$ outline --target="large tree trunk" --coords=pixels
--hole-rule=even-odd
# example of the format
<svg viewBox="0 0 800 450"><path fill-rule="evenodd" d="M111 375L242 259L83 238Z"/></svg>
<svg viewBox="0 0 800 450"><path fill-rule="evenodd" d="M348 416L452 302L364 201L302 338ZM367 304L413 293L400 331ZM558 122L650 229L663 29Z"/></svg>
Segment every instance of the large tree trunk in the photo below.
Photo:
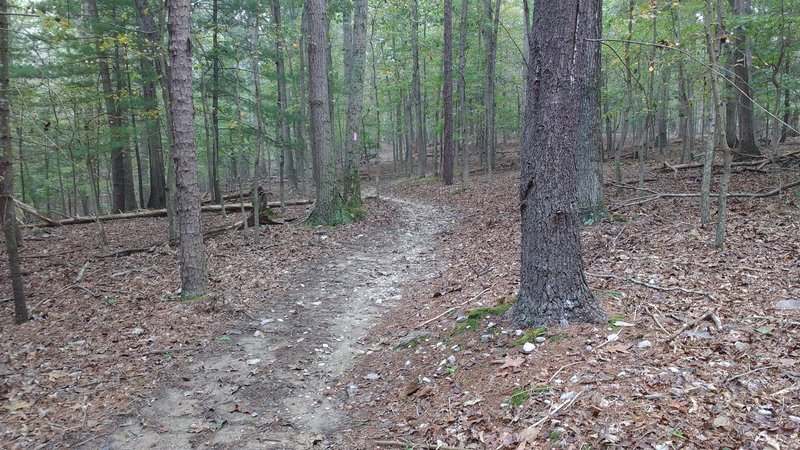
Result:
<svg viewBox="0 0 800 450"><path fill-rule="evenodd" d="M603 196L602 161L601 111L600 107L601 61L600 43L602 22L601 0L581 0L579 4L577 28L577 37L575 42L576 66L581 69L576 71L576 89L579 95L577 138L578 206L581 224L593 224L605 215L605 208Z"/></svg>
<svg viewBox="0 0 800 450"><path fill-rule="evenodd" d="M523 144L521 150L521 177L520 182L522 235L519 300L514 307L514 315L521 322L528 325L553 324L588 321L600 323L605 320L605 315L590 292L584 277L577 202L576 132L572 122L576 112L576 96L570 81L575 75L574 48L578 0L536 0L531 48L531 71L528 82Z"/></svg>
<svg viewBox="0 0 800 450"><path fill-rule="evenodd" d="M740 26L733 29L734 41L733 64L735 83L737 90L737 106L739 133L739 143L737 159L746 159L762 155L756 142L754 128L754 107L753 94L750 84L749 76L751 63L747 50L747 41L743 30ZM729 0L733 10L734 16L749 15L751 11L749 0Z"/></svg>
<svg viewBox="0 0 800 450"><path fill-rule="evenodd" d="M173 151L176 167L176 179L178 190L178 209L180 250L181 296L185 298L200 296L206 294L206 269L204 247L200 219L200 196L197 182L196 151L192 75L192 59L190 33L191 6L189 0L169 0L169 41L171 101L170 105L174 136Z"/></svg>
<svg viewBox="0 0 800 450"><path fill-rule="evenodd" d="M353 0L353 21L351 35L350 56L346 59L351 66L345 68L346 78L349 83L347 87L345 150L344 182L343 193L344 200L351 212L358 212L362 206L359 170L359 159L362 125L363 88L364 84L364 70L366 55L366 40L367 0Z"/></svg>
<svg viewBox="0 0 800 450"><path fill-rule="evenodd" d="M314 225L335 225L344 221L342 203L338 187L335 161L332 148L331 113L329 106L328 59L329 46L327 36L327 0L306 0L304 16L306 21L306 40L308 49L309 105L311 124L311 138L313 165L318 168L318 179L316 185L316 200L312 211L307 222Z"/></svg>
<svg viewBox="0 0 800 450"><path fill-rule="evenodd" d="M143 118L146 134L145 139L148 149L150 192L146 204L148 208L164 208L166 204L165 179L160 120L158 110L157 90L156 86L157 74L153 61L159 57L160 53L158 46L161 41L161 31L156 27L153 17L159 13L161 7L159 2L152 4L147 0L136 0L135 4L139 15L142 36L146 43L144 53L140 59L140 65L142 73L142 93L144 112Z"/></svg>
<svg viewBox="0 0 800 450"><path fill-rule="evenodd" d="M442 175L444 185L452 185L454 181L453 167L454 165L453 130L452 81L452 0L445 0L444 9L444 51L443 60L444 82L443 91L444 113L444 126L442 160Z"/></svg>
<svg viewBox="0 0 800 450"><path fill-rule="evenodd" d="M125 173L125 141L124 132L125 124L117 99L122 97L113 88L108 61L108 55L99 36L97 42L98 64L105 102L105 108L110 131L111 147L112 210L117 212L126 210ZM100 21L96 0L87 0L85 6L87 15L95 22Z"/></svg>
<svg viewBox="0 0 800 450"><path fill-rule="evenodd" d="M12 199L13 193L13 154L11 137L10 118L9 61L9 14L7 0L0 0L0 144L2 148L2 154L0 158L0 212L2 219L6 250L13 293L15 321L18 325L29 320L18 251L17 228L14 203Z"/></svg>

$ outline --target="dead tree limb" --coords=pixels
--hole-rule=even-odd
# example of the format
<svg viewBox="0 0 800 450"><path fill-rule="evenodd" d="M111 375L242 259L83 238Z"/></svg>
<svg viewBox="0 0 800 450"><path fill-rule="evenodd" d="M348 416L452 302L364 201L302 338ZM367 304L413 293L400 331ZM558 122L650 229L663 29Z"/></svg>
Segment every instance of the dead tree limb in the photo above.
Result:
<svg viewBox="0 0 800 450"><path fill-rule="evenodd" d="M56 221L51 220L34 224L30 224L25 226L42 228L47 227L92 223L97 220L102 221L109 221L139 218L162 217L167 217L167 209L160 209L158 210L147 210L128 213L113 214L100 216L90 216L73 218ZM241 209L250 210L253 208L251 203L224 204L225 211L240 211ZM220 205L205 205L201 207L201 212L221 212L223 207ZM294 206L307 205L313 203L313 201L305 199L285 202L285 206ZM280 203L276 202L272 202L267 206L274 207L279 207Z"/></svg>
<svg viewBox="0 0 800 450"><path fill-rule="evenodd" d="M623 203L617 203L608 209L615 210L622 208L648 203L655 200L670 198L696 198L700 197L700 193L663 193L644 188L634 186L615 183L613 185L628 189L646 192L651 195L648 195L631 199ZM763 190L749 193L735 192L727 194L727 198L747 198L751 199L771 197L779 194L786 190L800 185L800 179L796 181L773 188L767 188ZM720 195L717 193L711 193L710 197L714 198Z"/></svg>
<svg viewBox="0 0 800 450"><path fill-rule="evenodd" d="M669 343L679 336L687 330L696 326L705 320L710 320L714 323L715 327L718 331L722 329L721 321L717 316L715 310L711 309L696 319L690 322L682 324L682 327L665 340L665 343Z"/></svg>

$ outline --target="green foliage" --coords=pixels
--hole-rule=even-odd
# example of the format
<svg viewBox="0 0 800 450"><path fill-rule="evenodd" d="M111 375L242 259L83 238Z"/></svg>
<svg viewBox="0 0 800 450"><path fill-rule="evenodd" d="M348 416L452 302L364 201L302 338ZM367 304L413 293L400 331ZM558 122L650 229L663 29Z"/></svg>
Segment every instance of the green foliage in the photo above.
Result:
<svg viewBox="0 0 800 450"><path fill-rule="evenodd" d="M519 346L531 341L538 337L546 335L548 331L546 327L538 327L528 331L515 341L515 345Z"/></svg>
<svg viewBox="0 0 800 450"><path fill-rule="evenodd" d="M521 388L515 388L511 393L509 398L506 403L511 407L521 407L530 396L529 392Z"/></svg>
<svg viewBox="0 0 800 450"><path fill-rule="evenodd" d="M466 315L467 320L456 324L455 334L460 334L464 332L478 329L480 327L482 319L489 316L502 314L509 310L512 305L510 302L505 302L493 307L480 307L470 311Z"/></svg>

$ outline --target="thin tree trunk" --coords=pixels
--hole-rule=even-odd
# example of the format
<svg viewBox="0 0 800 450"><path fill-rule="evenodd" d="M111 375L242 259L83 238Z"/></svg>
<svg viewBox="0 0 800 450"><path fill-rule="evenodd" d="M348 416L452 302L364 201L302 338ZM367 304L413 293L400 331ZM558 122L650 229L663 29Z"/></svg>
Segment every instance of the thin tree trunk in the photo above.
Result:
<svg viewBox="0 0 800 450"><path fill-rule="evenodd" d="M594 224L606 214L603 196L602 161L601 108L600 102L601 66L600 44L602 21L601 0L581 0L579 4L575 46L576 65L581 69L576 71L575 88L579 94L578 118L576 149L578 177L578 202L579 218L582 224Z"/></svg>
<svg viewBox="0 0 800 450"><path fill-rule="evenodd" d="M465 80L466 54L466 37L468 5L468 0L462 0L461 7L461 14L459 28L459 48L458 79L459 113L459 135L458 144L461 157L461 187L463 191L469 188L469 154L466 142L467 127L466 118L466 110L467 108Z"/></svg>
<svg viewBox="0 0 800 450"><path fill-rule="evenodd" d="M453 116L452 93L453 88L452 84L452 0L445 0L444 5L444 51L443 60L444 84L443 88L444 118L443 144L442 159L442 176L444 185L452 185L454 181L453 167L454 163L453 134Z"/></svg>
<svg viewBox="0 0 800 450"><path fill-rule="evenodd" d="M412 62L413 66L412 71L412 100L415 114L416 124L416 149L418 153L417 166L417 177L422 178L426 177L427 154L425 143L422 109L419 51L418 29L420 20L419 17L419 0L413 0L412 9Z"/></svg>
<svg viewBox="0 0 800 450"><path fill-rule="evenodd" d="M484 16L483 33L486 50L486 78L487 82L486 86L484 102L485 106L485 126L484 131L483 144L487 182L492 183L494 164L496 134L495 127L495 79L497 32L499 20L499 10L501 0L496 0L494 12L492 10L491 0L484 0L483 4L484 10Z"/></svg>
<svg viewBox="0 0 800 450"><path fill-rule="evenodd" d="M135 2L139 17L143 38L148 42L140 61L142 76L142 94L144 113L144 127L148 153L148 159L150 191L146 204L148 208L160 209L165 207L166 201L163 148L161 137L161 125L158 110L158 102L156 92L156 82L158 75L153 61L159 59L161 55L159 48L162 38L160 31L152 18L162 10L158 1L153 4L147 0L136 0Z"/></svg>
<svg viewBox="0 0 800 450"><path fill-rule="evenodd" d="M353 20L351 38L350 55L348 59L350 66L345 68L346 78L349 82L347 89L345 145L345 159L343 197L351 214L359 214L362 207L361 192L358 163L360 135L362 128L362 116L364 81L364 69L366 58L366 40L367 0L353 0Z"/></svg>
<svg viewBox="0 0 800 450"><path fill-rule="evenodd" d="M707 51L710 67L709 75L712 93L713 134L708 140L704 159L703 174L701 182L701 224L707 227L710 223L710 189L714 154L717 148L722 147L725 154L725 158L729 158L730 149L723 140L722 125L722 102L720 97L717 79L718 67L716 52L711 33L710 24L706 22L704 26ZM708 17L712 17L712 0L707 0L706 10ZM718 23L717 34L722 33L722 28ZM725 207L725 200L721 199L720 207ZM724 215L724 211L720 210L719 215ZM724 217L721 225L724 230Z"/></svg>
<svg viewBox="0 0 800 450"><path fill-rule="evenodd" d="M169 0L169 40L171 101L170 106L173 124L174 142L174 155L176 166L176 180L178 189L180 252L181 297L188 298L206 295L206 274L205 253L200 220L200 198L197 178L195 131L192 77L192 59L190 35L191 8L189 0Z"/></svg>
<svg viewBox="0 0 800 450"><path fill-rule="evenodd" d="M739 131L739 141L737 159L745 159L760 156L761 152L756 142L754 127L754 103L752 98L753 94L750 84L750 69L751 65L747 50L748 46L747 40L741 27L736 27L733 31L734 40L733 61L733 70L735 77L735 84L737 88L737 108ZM734 16L751 15L750 4L749 0L729 0L733 10Z"/></svg>
<svg viewBox="0 0 800 450"><path fill-rule="evenodd" d="M219 56L218 33L219 24L218 19L218 0L213 0L212 7L212 101L211 117L212 137L212 190L214 202L222 204L223 201L220 186L219 163L220 147L219 124L219 89L220 65ZM221 209L225 212L225 207Z"/></svg>
<svg viewBox="0 0 800 450"><path fill-rule="evenodd" d="M111 158L112 166L111 171L113 188L112 193L112 208L114 212L126 211L125 168L124 121L117 100L122 97L113 89L108 60L108 55L99 36L97 42L98 64L104 95L106 113L110 130L111 146ZM98 22L99 18L96 0L86 0L86 13L93 21Z"/></svg>

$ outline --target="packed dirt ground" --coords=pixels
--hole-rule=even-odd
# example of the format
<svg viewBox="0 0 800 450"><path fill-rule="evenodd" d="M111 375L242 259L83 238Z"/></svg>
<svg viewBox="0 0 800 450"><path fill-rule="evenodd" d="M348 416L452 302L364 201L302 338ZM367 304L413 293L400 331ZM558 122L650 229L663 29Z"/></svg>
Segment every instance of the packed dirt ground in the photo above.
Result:
<svg viewBox="0 0 800 450"><path fill-rule="evenodd" d="M163 245L125 257L105 257L117 251L164 240L165 219L141 219L107 223L108 246L99 241L94 224L61 227L40 232L27 231L22 263L34 321L14 327L10 301L0 305L0 400L0 440L4 448L452 448L530 449L541 448L796 448L800 439L800 238L800 188L762 198L731 198L726 248L714 249L713 229L700 228L697 198L660 198L637 204L631 200L651 193L606 185L610 217L583 230L584 261L589 285L609 315L609 324L524 329L515 324L507 310L515 300L519 277L519 217L515 155L506 153L490 187L477 171L467 192L434 178L387 183L366 203L367 220L333 229L305 227L298 222L270 227L259 247L243 231L231 230L207 240L211 295L202 301L179 301L176 249ZM800 179L800 164L779 168L736 168L730 191L755 192ZM648 167L646 188L656 192L698 192L700 169L665 171L655 161ZM242 220L239 215L204 215L204 228L211 229ZM0 299L11 295L4 253L0 255ZM625 161L623 180L636 180L636 163ZM304 218L306 207L292 207L284 215Z"/></svg>

